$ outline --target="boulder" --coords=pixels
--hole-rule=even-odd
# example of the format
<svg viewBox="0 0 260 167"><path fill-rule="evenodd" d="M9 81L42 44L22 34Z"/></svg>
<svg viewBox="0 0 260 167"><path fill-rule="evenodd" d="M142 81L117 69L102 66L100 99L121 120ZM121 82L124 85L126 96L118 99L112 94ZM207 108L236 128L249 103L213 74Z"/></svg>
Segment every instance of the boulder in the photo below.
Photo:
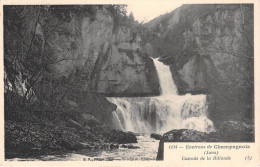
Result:
<svg viewBox="0 0 260 167"><path fill-rule="evenodd" d="M83 126L79 123L71 119L69 119L66 123L67 126L79 129L83 128L81 127Z"/></svg>
<svg viewBox="0 0 260 167"><path fill-rule="evenodd" d="M139 149L141 147L135 146L132 144L124 144L119 147L123 148L134 149Z"/></svg>
<svg viewBox="0 0 260 167"><path fill-rule="evenodd" d="M131 144L127 145L127 148L130 149L139 149L140 147L132 145L133 144Z"/></svg>
<svg viewBox="0 0 260 167"><path fill-rule="evenodd" d="M97 126L95 125L100 125L100 123L94 116L87 114L82 114L82 118L83 118L84 125L86 125L90 127Z"/></svg>
<svg viewBox="0 0 260 167"><path fill-rule="evenodd" d="M127 148L127 145L125 144L123 144L119 147L123 148Z"/></svg>
<svg viewBox="0 0 260 167"><path fill-rule="evenodd" d="M162 136L162 135L154 133L153 133L149 136L152 138L156 139L157 140L161 140Z"/></svg>
<svg viewBox="0 0 260 167"><path fill-rule="evenodd" d="M109 148L112 149L118 149L119 147L119 145L115 143L113 143L109 145Z"/></svg>
<svg viewBox="0 0 260 167"><path fill-rule="evenodd" d="M164 134L162 140L163 140L167 142L202 142L206 140L206 138L207 134L203 132L198 131L190 129L181 129L177 130L173 130L168 132Z"/></svg>
<svg viewBox="0 0 260 167"><path fill-rule="evenodd" d="M117 130L112 130L110 134L110 141L116 142L116 143L120 144L133 143L137 143L137 139L135 135L131 132L125 132Z"/></svg>
<svg viewBox="0 0 260 167"><path fill-rule="evenodd" d="M77 110L78 108L78 104L74 101L67 99L65 99L64 102L65 103L68 110Z"/></svg>
<svg viewBox="0 0 260 167"><path fill-rule="evenodd" d="M164 142L205 142L207 139L207 133L201 132L195 130L187 129L180 129L176 130L172 130L164 134L161 140L160 141L156 160L163 160L164 146Z"/></svg>

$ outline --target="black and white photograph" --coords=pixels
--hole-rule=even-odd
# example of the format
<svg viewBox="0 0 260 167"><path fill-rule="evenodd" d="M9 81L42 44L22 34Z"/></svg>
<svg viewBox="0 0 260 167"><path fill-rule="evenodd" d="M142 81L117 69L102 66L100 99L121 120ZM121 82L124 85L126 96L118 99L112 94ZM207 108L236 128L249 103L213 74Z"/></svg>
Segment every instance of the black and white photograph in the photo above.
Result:
<svg viewBox="0 0 260 167"><path fill-rule="evenodd" d="M145 6L136 4L58 4L54 5L36 4L3 4L3 46L4 96L4 161L164 161L164 143L173 142L255 143L255 122L254 33L254 3L189 4L156 2L153 3L147 2Z"/></svg>

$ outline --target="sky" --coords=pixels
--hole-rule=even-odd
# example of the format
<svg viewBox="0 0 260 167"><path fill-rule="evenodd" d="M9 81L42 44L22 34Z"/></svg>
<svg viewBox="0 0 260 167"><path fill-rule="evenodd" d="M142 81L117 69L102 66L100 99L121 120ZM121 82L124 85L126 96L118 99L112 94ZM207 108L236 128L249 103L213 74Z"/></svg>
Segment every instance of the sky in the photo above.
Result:
<svg viewBox="0 0 260 167"><path fill-rule="evenodd" d="M140 1L134 0L129 0L127 4L128 5L127 10L128 15L132 12L134 16L135 20L137 20L140 22L145 21L143 22L147 22L155 18L168 12L170 12L182 5L181 2L177 2L168 0L138 0Z"/></svg>

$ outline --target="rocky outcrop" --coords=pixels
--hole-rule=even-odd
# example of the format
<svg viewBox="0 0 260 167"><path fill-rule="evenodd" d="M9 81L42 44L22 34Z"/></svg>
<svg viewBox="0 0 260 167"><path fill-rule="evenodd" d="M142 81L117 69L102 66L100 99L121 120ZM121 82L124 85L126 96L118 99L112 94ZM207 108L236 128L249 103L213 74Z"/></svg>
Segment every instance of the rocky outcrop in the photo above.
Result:
<svg viewBox="0 0 260 167"><path fill-rule="evenodd" d="M161 140L160 140L157 157L157 160L163 160L164 144L164 142L253 142L254 140L254 127L246 124L242 122L230 121L225 121L227 122L223 122L219 129L217 131L208 133L196 131L196 130L185 129L175 130L170 131L164 134Z"/></svg>

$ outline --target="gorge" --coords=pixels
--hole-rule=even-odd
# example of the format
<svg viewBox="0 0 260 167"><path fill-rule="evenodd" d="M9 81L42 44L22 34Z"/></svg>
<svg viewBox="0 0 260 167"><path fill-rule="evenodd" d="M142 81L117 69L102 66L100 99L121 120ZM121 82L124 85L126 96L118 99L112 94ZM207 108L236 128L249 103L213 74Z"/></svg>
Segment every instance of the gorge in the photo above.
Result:
<svg viewBox="0 0 260 167"><path fill-rule="evenodd" d="M5 158L9 160L82 160L95 157L104 160L163 160L163 142L254 142L254 20L252 4L206 4L202 5L188 4L180 7L143 24L136 21L133 16L126 16L125 5L42 5L38 6L22 5L4 5L4 104L5 138ZM161 136L159 141L150 137L151 132Z"/></svg>

